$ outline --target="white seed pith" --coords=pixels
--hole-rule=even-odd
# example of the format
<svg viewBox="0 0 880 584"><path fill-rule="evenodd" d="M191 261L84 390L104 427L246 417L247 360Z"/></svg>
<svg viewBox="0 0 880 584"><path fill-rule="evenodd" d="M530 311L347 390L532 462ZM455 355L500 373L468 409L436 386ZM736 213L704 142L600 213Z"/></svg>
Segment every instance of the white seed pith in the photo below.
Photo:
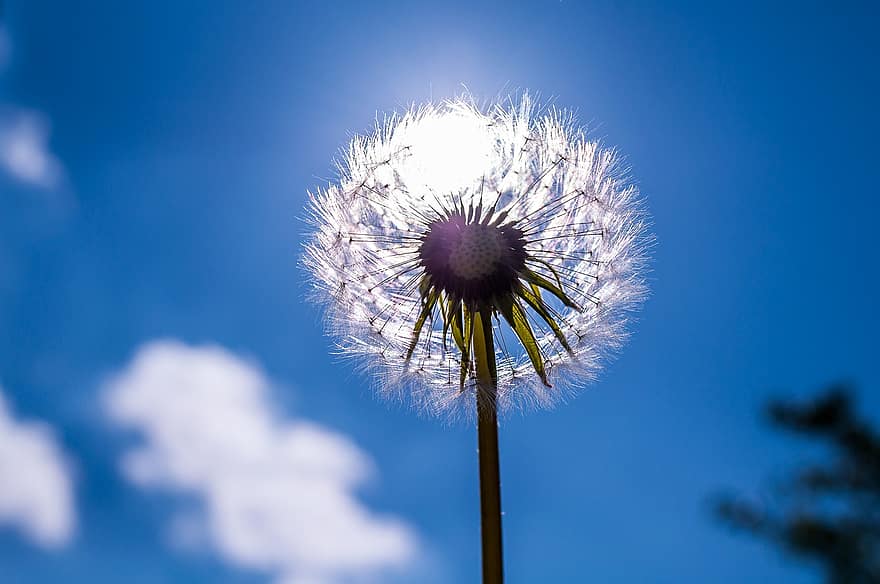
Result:
<svg viewBox="0 0 880 584"><path fill-rule="evenodd" d="M449 267L455 275L461 278L473 280L487 276L494 272L502 254L501 235L496 228L477 224L473 224L465 227L458 242L454 247L449 258Z"/></svg>

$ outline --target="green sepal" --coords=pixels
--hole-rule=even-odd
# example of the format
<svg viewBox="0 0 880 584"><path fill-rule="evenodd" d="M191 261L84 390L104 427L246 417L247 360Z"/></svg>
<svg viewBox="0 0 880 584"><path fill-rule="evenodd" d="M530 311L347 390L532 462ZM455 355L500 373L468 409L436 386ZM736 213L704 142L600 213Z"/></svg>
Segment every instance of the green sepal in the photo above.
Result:
<svg viewBox="0 0 880 584"><path fill-rule="evenodd" d="M526 281L533 285L535 285L548 291L562 301L565 306L581 311L581 309L562 289L562 288L542 275L530 269L526 268L521 272ZM551 271L553 271L551 266Z"/></svg>
<svg viewBox="0 0 880 584"><path fill-rule="evenodd" d="M519 296L544 320L551 329L562 346L569 354L574 354L564 334L556 321L552 316L543 301L541 295L540 290L537 286L531 285L530 289L520 285Z"/></svg>
<svg viewBox="0 0 880 584"><path fill-rule="evenodd" d="M459 299L450 300L450 307L448 311L450 318L450 327L453 339L460 351L464 351L465 349L462 325L462 301Z"/></svg>
<svg viewBox="0 0 880 584"><path fill-rule="evenodd" d="M444 301L443 297L439 300L442 322L442 343L443 351L447 352L447 340L452 314L452 308L453 300L447 297Z"/></svg>
<svg viewBox="0 0 880 584"><path fill-rule="evenodd" d="M414 326L411 342L404 360L409 361L418 343L421 331L427 319L433 311L436 305L440 295L439 290L430 284L430 278L424 275L419 286L422 297L422 309L418 318Z"/></svg>
<svg viewBox="0 0 880 584"><path fill-rule="evenodd" d="M462 306L460 312L462 323L461 334L462 344L460 345L461 353L460 376L460 391L463 391L470 364L470 350L473 338L473 313L466 306Z"/></svg>
<svg viewBox="0 0 880 584"><path fill-rule="evenodd" d="M529 357L533 367L545 386L552 387L547 380L543 357L524 310L515 298L507 297L498 303L498 308L521 342Z"/></svg>
<svg viewBox="0 0 880 584"><path fill-rule="evenodd" d="M492 320L493 310L487 306L475 306L471 312L471 318L473 334L472 351L474 358L474 367L478 384L486 391L494 392L497 388L497 371Z"/></svg>

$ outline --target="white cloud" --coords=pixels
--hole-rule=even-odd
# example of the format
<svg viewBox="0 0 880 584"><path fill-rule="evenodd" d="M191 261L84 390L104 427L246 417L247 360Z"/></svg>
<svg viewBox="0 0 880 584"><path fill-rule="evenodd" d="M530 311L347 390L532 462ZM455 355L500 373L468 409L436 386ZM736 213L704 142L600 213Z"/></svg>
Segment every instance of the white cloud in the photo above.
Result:
<svg viewBox="0 0 880 584"><path fill-rule="evenodd" d="M35 112L27 111L14 107L0 107L0 169L22 183L46 189L52 188L58 185L63 175L62 165L48 149L49 125L45 117ZM0 22L0 74L7 67L11 56L11 41L7 29Z"/></svg>
<svg viewBox="0 0 880 584"><path fill-rule="evenodd" d="M35 543L48 548L56 548L68 542L73 534L75 519L72 482L62 453L49 427L40 423L15 421L7 407L0 390L0 525L9 524L19 529Z"/></svg>
<svg viewBox="0 0 880 584"><path fill-rule="evenodd" d="M42 188L52 188L58 185L62 177L62 165L48 149L49 125L45 118L37 113L18 110L0 111L0 167L13 177L23 183Z"/></svg>
<svg viewBox="0 0 880 584"><path fill-rule="evenodd" d="M126 476L138 486L160 488L198 496L202 512L196 517L185 511L172 523L175 539L189 544L203 532L217 551L233 564L268 571L286 583L327 584L377 578L386 570L404 568L414 559L419 545L412 529L400 520L371 512L353 493L374 472L370 459L346 436L302 419L281 421L271 413L270 383L258 367L219 347L191 347L170 340L143 345L129 366L106 385L106 406L109 416L119 424L138 430L144 442L126 454L121 465Z"/></svg>

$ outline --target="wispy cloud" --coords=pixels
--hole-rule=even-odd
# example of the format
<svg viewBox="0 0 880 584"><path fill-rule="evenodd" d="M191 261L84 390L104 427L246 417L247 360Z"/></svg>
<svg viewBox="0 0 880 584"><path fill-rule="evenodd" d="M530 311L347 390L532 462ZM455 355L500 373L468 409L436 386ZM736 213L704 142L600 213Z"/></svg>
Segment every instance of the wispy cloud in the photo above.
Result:
<svg viewBox="0 0 880 584"><path fill-rule="evenodd" d="M270 572L284 583L330 584L379 578L385 570L405 568L419 551L415 531L399 519L374 513L355 497L355 489L369 479L374 469L369 457L344 435L303 419L282 420L272 414L269 381L258 367L219 347L191 347L172 340L143 345L130 364L106 385L106 411L115 422L138 431L144 441L125 455L121 465L126 476L138 486L160 488L197 496L202 506L197 516L183 512L174 523L177 535L187 539L203 530L213 547L231 563Z"/></svg>
<svg viewBox="0 0 880 584"><path fill-rule="evenodd" d="M49 134L49 126L47 120L38 113L7 108L0 111L0 168L17 180L31 186L48 189L58 186L63 176L62 166L55 156L50 152L48 144Z"/></svg>
<svg viewBox="0 0 880 584"><path fill-rule="evenodd" d="M43 423L15 421L0 391L0 526L7 524L19 529L34 543L47 548L57 548L68 542L73 534L76 519L72 483L64 457L49 427Z"/></svg>
<svg viewBox="0 0 880 584"><path fill-rule="evenodd" d="M49 123L46 117L37 112L25 110L13 105L0 105L0 170L14 179L27 185L44 189L51 189L58 186L64 175L62 165L49 149ZM4 71L10 61L12 49L11 37L1 21L0 24L0 74Z"/></svg>

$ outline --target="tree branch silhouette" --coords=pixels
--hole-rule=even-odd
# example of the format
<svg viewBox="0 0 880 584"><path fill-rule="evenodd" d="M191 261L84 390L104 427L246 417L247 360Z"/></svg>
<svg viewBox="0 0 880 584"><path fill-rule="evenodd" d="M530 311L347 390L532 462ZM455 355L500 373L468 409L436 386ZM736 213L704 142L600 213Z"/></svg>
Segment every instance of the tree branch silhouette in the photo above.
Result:
<svg viewBox="0 0 880 584"><path fill-rule="evenodd" d="M770 422L774 427L829 446L831 455L828 461L797 470L775 489L781 496L777 509L729 495L719 497L714 508L722 523L764 538L798 558L818 562L824 571L828 584L880 584L880 433L855 411L852 387L838 383L810 402L772 401L766 409Z"/></svg>

